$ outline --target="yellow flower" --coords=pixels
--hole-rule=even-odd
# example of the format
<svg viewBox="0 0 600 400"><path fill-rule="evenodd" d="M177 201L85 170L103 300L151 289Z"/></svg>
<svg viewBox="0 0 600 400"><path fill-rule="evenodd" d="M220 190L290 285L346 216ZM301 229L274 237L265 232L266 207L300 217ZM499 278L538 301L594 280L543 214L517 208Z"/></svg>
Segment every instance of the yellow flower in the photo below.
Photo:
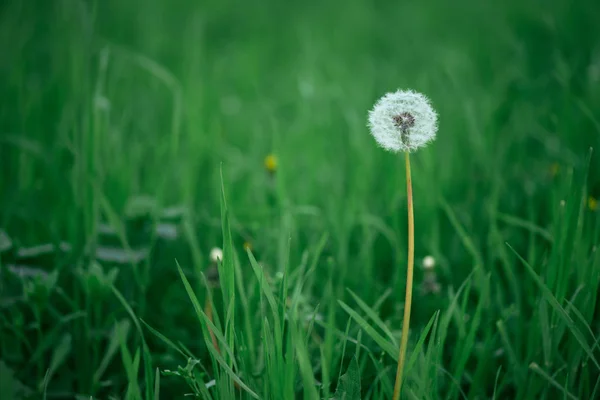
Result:
<svg viewBox="0 0 600 400"><path fill-rule="evenodd" d="M560 165L557 163L553 163L550 168L550 172L552 176L553 177L554 177L559 173L560 169Z"/></svg>
<svg viewBox="0 0 600 400"><path fill-rule="evenodd" d="M275 173L277 168L277 159L275 155L271 154L270 154L265 157L264 162L264 166L266 170L270 173Z"/></svg>
<svg viewBox="0 0 600 400"><path fill-rule="evenodd" d="M589 196L588 201L588 207L591 211L595 211L598 210L598 205L599 207L598 200L592 196Z"/></svg>
<svg viewBox="0 0 600 400"><path fill-rule="evenodd" d="M252 244L250 242L246 241L247 242L244 242L243 246L244 250L252 250Z"/></svg>

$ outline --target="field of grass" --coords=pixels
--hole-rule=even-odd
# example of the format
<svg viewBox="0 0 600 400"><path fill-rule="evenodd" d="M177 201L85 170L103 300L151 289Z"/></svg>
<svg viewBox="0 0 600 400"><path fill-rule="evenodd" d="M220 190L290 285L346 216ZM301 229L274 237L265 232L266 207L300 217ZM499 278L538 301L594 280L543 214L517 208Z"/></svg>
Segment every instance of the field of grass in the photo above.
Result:
<svg viewBox="0 0 600 400"><path fill-rule="evenodd" d="M438 140L412 156L415 214L416 276L403 399L600 399L600 204L600 11L596 1L341 1L58 0L54 1L7 1L0 4L0 391L3 399L174 399L191 393L202 399L391 399L402 326L407 250L407 204L403 156L380 150L366 127L368 109L386 92L408 87L428 95L439 114ZM216 246L225 252L217 281L209 253ZM276 168L269 170L263 163L268 155L276 157ZM421 267L427 255L436 260L433 270Z"/></svg>

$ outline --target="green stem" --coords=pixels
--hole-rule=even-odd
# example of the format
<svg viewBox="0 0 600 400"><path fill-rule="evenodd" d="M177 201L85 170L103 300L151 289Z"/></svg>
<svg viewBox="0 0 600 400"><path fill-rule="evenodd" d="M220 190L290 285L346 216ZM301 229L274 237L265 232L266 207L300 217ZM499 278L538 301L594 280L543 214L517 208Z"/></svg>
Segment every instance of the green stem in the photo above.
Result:
<svg viewBox="0 0 600 400"><path fill-rule="evenodd" d="M407 346L410 320L412 297L413 278L414 266L414 217L411 174L409 153L405 152L406 168L407 197L408 207L408 257L407 276L405 300L403 323L400 350L394 390L393 396L393 400L398 400L400 397Z"/></svg>

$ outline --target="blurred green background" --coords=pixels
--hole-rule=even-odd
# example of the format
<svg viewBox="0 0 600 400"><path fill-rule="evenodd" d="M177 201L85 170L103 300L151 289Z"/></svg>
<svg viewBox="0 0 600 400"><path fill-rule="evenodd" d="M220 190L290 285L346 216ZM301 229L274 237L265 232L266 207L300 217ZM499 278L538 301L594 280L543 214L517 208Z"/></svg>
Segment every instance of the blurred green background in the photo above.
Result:
<svg viewBox="0 0 600 400"><path fill-rule="evenodd" d="M240 288L246 289L234 319L245 321L234 339L243 361L236 372L262 398L279 398L265 382L276 378L260 358L264 317L260 282L255 279L244 249L250 247L278 291L286 262L303 307L290 323L318 315L324 322L315 326L298 354L305 354L321 398L333 393L356 348L349 338L361 338L365 348L359 359L363 398L389 398L395 365L366 331L336 303L341 299L361 313L346 287L356 293L391 330L390 344L399 337L405 280L406 236L406 201L403 158L379 149L366 128L366 113L383 93L407 87L428 95L439 114L438 140L413 156L417 263L429 254L437 260L433 291L422 269L417 270L410 353L436 310L441 310L444 341L428 340L439 351L432 359L419 356L406 384L405 398L590 398L597 392L598 274L600 159L589 148L600 149L600 13L596 1L419 1L224 1L58 0L54 1L4 1L0 7L0 303L1 310L0 383L14 388L14 397L95 398L146 396L155 371L131 373L136 351L143 343L113 285L136 315L176 343L182 343L204 364L192 380L218 380L213 398L227 398L192 307L176 269L177 258L201 300L207 294L200 275L210 269L209 249L223 244L220 197L222 171ZM142 327L154 367L173 369L187 361ZM182 379L163 377L160 382L162 398L176 398L189 390ZM289 393L310 398L304 369L300 366ZM504 243L506 241L533 266L530 272ZM275 155L277 171L265 170L264 158ZM244 355L251 342L256 353Z"/></svg>

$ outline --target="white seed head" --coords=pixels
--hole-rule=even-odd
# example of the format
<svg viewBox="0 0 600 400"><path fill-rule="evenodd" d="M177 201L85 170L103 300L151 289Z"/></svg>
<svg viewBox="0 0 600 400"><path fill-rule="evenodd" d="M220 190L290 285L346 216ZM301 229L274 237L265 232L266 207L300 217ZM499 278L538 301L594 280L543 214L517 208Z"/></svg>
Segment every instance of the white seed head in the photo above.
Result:
<svg viewBox="0 0 600 400"><path fill-rule="evenodd" d="M422 264L424 269L426 270L430 270L434 268L436 263L434 257L433 257L429 255L425 257L424 258Z"/></svg>
<svg viewBox="0 0 600 400"><path fill-rule="evenodd" d="M410 152L424 146L434 140L437 130L437 114L431 105L429 100L425 95L409 90L399 90L392 93L388 93L377 101L373 109L369 112L368 125L372 134L379 145L387 150L395 152L403 151Z"/></svg>
<svg viewBox="0 0 600 400"><path fill-rule="evenodd" d="M214 248L210 250L210 259L212 263L217 263L223 260L223 253L221 249L217 247Z"/></svg>

